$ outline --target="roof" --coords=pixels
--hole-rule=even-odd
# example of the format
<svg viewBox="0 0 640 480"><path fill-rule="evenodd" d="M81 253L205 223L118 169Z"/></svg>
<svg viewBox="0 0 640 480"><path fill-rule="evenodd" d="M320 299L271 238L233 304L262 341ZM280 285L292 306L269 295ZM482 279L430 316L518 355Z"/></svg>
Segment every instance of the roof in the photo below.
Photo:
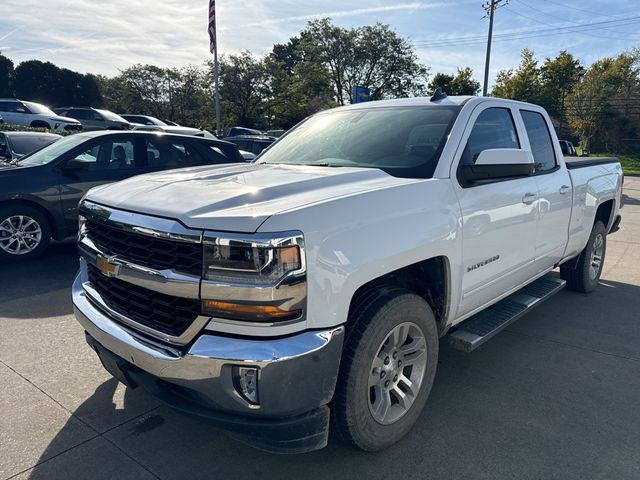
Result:
<svg viewBox="0 0 640 480"><path fill-rule="evenodd" d="M416 97L386 100L382 100L359 103L339 107L326 111L334 111L390 107L407 107L430 106L463 106L470 103L476 104L481 102L498 100L506 103L520 105L533 105L527 103L514 100L491 97L467 96L449 96L432 102L430 97Z"/></svg>
<svg viewBox="0 0 640 480"><path fill-rule="evenodd" d="M80 132L75 134L73 134L87 138L97 138L105 136L122 136L127 137L146 136L150 136L174 138L189 138L212 142L218 142L224 144L231 144L228 141L219 139L201 136L183 134L173 133L169 133L162 131L140 130L99 130L95 131Z"/></svg>
<svg viewBox="0 0 640 480"><path fill-rule="evenodd" d="M43 137L56 138L60 138L63 136L56 134L43 132L23 131L0 131L1 134L12 137Z"/></svg>

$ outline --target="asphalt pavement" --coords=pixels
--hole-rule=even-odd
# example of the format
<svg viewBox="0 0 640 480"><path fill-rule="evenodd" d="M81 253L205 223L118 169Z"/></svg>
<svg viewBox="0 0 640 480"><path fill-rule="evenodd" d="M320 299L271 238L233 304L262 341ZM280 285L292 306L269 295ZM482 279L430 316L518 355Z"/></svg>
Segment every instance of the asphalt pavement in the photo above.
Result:
<svg viewBox="0 0 640 480"><path fill-rule="evenodd" d="M72 315L70 287L77 265L74 242L55 243L43 259L19 265L0 265L0 479L19 478L48 479L232 479L332 479L349 478L386 479L640 479L640 178L626 178L622 229L610 237L602 283L591 296L563 291L472 354L451 350L443 340L436 381L428 405L411 433L397 445L377 454L358 452L332 437L328 448L305 455L279 456L260 452L235 441L201 420L171 411L139 390L126 389L107 374L84 340L83 331Z"/></svg>

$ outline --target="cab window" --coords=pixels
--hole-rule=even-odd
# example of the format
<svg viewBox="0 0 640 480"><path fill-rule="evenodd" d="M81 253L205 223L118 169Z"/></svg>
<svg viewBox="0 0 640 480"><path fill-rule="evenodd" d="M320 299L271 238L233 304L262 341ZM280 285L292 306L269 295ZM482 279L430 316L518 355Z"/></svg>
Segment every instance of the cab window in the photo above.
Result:
<svg viewBox="0 0 640 480"><path fill-rule="evenodd" d="M550 133L547 124L542 114L532 111L522 110L521 113L531 148L535 163L535 169L536 173L543 173L551 171L555 169L557 165L555 153Z"/></svg>
<svg viewBox="0 0 640 480"><path fill-rule="evenodd" d="M519 149L520 145L514 121L509 109L496 107L489 108L480 113L476 120L462 155L461 164L466 165L474 164L482 151L490 149Z"/></svg>

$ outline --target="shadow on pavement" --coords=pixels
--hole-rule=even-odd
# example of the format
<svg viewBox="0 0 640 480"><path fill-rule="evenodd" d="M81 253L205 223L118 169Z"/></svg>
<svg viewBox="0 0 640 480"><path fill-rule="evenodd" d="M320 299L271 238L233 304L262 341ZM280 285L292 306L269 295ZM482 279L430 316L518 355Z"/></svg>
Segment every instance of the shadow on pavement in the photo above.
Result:
<svg viewBox="0 0 640 480"><path fill-rule="evenodd" d="M517 331L507 330L470 355L452 350L443 339L436 382L423 414L409 435L398 444L377 454L355 451L332 436L328 448L304 455L280 456L260 452L235 441L197 417L184 416L163 406L106 433L105 437L120 448L107 460L94 453L80 455L80 447L39 465L32 472L32 479L77 478L110 478L110 463L131 458L162 479L232 478L236 479L419 478L560 478L567 479L598 478L633 479L640 470L640 411L637 407L640 396L639 358L628 358L623 352L640 341L634 302L640 293L638 286L607 281L590 296L562 293L516 323ZM103 383L74 413L78 415L115 408L112 399L116 384L114 379ZM69 440L64 427L46 450L54 451L57 443ZM125 394L124 409L132 408L134 395L130 389ZM132 469L117 478L135 478L140 472ZM607 337L603 344L592 345L599 337Z"/></svg>
<svg viewBox="0 0 640 480"><path fill-rule="evenodd" d="M640 199L635 198L628 195L627 194L623 194L622 205L640 205Z"/></svg>
<svg viewBox="0 0 640 480"><path fill-rule="evenodd" d="M78 268L78 257L75 241L70 240L52 243L43 256L37 259L21 263L0 265L0 303L1 307L0 316L14 318L37 318L58 316L72 313L71 290L71 285Z"/></svg>

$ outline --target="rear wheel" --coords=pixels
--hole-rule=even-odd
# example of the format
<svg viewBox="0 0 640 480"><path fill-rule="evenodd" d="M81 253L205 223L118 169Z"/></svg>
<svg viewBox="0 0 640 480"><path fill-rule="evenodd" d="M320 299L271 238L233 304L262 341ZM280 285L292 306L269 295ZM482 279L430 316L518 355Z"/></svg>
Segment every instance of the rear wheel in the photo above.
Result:
<svg viewBox="0 0 640 480"><path fill-rule="evenodd" d="M587 244L582 252L575 268L565 267L560 267L560 273L562 278L567 281L567 289L574 291L588 293L594 290L598 283L601 275L604 263L606 251L606 237L607 233L604 224L600 221L596 221L593 228Z"/></svg>
<svg viewBox="0 0 640 480"><path fill-rule="evenodd" d="M381 287L361 299L360 306L356 307L345 343L345 348L333 406L333 418L335 426L346 440L363 450L376 451L394 444L409 432L423 409L432 386L436 371L438 354L438 333L433 313L427 302L419 296L405 289Z"/></svg>
<svg viewBox="0 0 640 480"><path fill-rule="evenodd" d="M28 206L17 205L0 208L0 261L9 262L16 262L34 258L42 254L49 244L51 232L48 220L40 211Z"/></svg>

